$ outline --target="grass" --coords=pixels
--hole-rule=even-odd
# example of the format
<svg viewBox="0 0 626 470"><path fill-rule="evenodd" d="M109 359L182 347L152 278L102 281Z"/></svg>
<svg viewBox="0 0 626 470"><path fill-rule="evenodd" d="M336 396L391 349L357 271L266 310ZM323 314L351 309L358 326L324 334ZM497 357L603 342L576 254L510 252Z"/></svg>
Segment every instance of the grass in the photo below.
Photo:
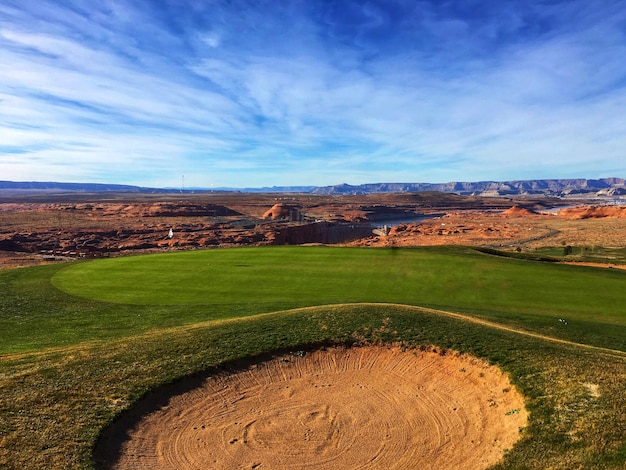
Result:
<svg viewBox="0 0 626 470"><path fill-rule="evenodd" d="M0 320L2 329L0 367L0 468L14 469L92 468L92 449L101 429L153 388L192 374L204 374L233 360L260 355L268 351L299 349L309 345L335 343L399 343L409 348L434 347L443 354L453 350L478 355L503 368L526 397L531 418L520 442L506 454L498 469L592 468L617 469L626 466L626 354L552 341L469 321L478 318L558 338L624 350L624 275L613 270L565 266L495 257L461 248L379 250L279 247L183 253L61 266L35 267L0 273ZM414 306L380 304L320 305L329 303L390 301L465 312L467 319L437 314ZM165 278L180 284L166 295L158 281ZM125 281L112 275L134 271ZM557 321L560 315L569 318L566 326ZM138 295L132 290L149 291L150 295ZM524 308L524 297L533 306Z"/></svg>
<svg viewBox="0 0 626 470"><path fill-rule="evenodd" d="M560 259L572 261L609 263L622 264L626 263L626 248L622 247L605 247L592 245L594 246L574 246L544 247L533 250L535 254L554 257Z"/></svg>
<svg viewBox="0 0 626 470"><path fill-rule="evenodd" d="M380 249L313 247L267 247L185 252L104 260L76 264L63 268L51 268L53 285L75 296L70 303L64 303L57 314L37 318L21 308L14 313L23 323L16 327L13 321L5 325L6 337L5 351L22 351L27 344L69 344L73 341L113 337L139 333L148 329L308 306L363 302L386 302L425 306L462 312L532 331L578 342L626 350L626 271L544 263L493 256L466 248L445 247L405 249ZM44 273L39 281L40 302L45 303L57 293ZM64 327L47 322L63 322ZM98 313L84 315L85 310ZM558 322L562 317L569 323ZM52 331L59 337L50 337Z"/></svg>

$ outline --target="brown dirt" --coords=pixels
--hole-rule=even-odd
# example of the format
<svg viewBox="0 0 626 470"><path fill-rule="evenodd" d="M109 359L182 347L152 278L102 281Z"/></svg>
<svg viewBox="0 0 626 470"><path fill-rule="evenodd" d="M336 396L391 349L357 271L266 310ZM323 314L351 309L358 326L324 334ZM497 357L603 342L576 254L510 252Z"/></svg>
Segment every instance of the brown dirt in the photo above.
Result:
<svg viewBox="0 0 626 470"><path fill-rule="evenodd" d="M566 218L576 219L599 218L626 218L626 207L618 206L583 206L579 207L569 208L559 210L559 216Z"/></svg>
<svg viewBox="0 0 626 470"><path fill-rule="evenodd" d="M626 218L606 217L572 218L550 213L528 213L524 210L517 210L501 212L490 212L471 210L448 211L445 216L416 223L399 225L392 228L387 236L371 237L351 243L360 246L399 246L455 245L486 246L503 249L516 249L531 250L548 246L588 246L621 247L626 246Z"/></svg>
<svg viewBox="0 0 626 470"><path fill-rule="evenodd" d="M537 212L531 209L520 207L516 205L502 212L502 215L507 216L526 216L535 215L538 213Z"/></svg>
<svg viewBox="0 0 626 470"><path fill-rule="evenodd" d="M145 416L128 433L115 469L145 468L160 469L210 468L327 469L381 468L388 469L481 469L495 464L520 437L519 429L526 425L527 417L522 398L500 370L472 357L387 347L335 348L298 355L282 356L233 373L208 377L201 386L171 397L167 404Z"/></svg>
<svg viewBox="0 0 626 470"><path fill-rule="evenodd" d="M324 244L349 244L361 246L410 246L451 244L527 250L548 246L588 246L617 247L626 246L626 207L588 206L554 210L573 201L545 199L478 198L434 193L339 196L226 193L184 194L87 194L10 197L0 194L0 269L89 257L117 256L126 254L215 247L319 243ZM374 236L367 222L383 223L391 218L403 219L417 214L436 217L416 223L396 225L386 235ZM174 235L167 237L171 227Z"/></svg>

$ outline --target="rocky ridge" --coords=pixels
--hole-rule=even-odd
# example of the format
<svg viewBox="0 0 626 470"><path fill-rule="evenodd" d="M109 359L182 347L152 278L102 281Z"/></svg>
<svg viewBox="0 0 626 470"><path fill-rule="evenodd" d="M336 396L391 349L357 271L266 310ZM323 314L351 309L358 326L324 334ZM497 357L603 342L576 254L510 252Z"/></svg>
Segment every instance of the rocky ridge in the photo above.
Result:
<svg viewBox="0 0 626 470"><path fill-rule="evenodd" d="M312 192L316 194L366 194L386 192L411 192L434 191L464 195L497 196L526 195L540 195L558 197L589 194L600 197L605 196L617 196L626 194L626 179L613 177L612 178L590 179L550 179L506 181L459 182L437 183L380 183L356 185L356 186L345 184L315 188Z"/></svg>
<svg viewBox="0 0 626 470"><path fill-rule="evenodd" d="M291 193L333 195L360 195L382 193L404 193L432 191L465 195L496 196L528 195L561 197L587 195L599 197L617 197L626 195L626 180L622 178L609 177L596 179L551 179L465 182L429 183L375 183L356 185L344 184L325 186L276 186L268 188L225 188L219 191L202 189L182 191L184 193L201 192L210 193L228 191L251 193ZM154 193L174 193L175 189L149 188L136 186L88 183L22 182L0 181L0 191L35 192L103 192Z"/></svg>

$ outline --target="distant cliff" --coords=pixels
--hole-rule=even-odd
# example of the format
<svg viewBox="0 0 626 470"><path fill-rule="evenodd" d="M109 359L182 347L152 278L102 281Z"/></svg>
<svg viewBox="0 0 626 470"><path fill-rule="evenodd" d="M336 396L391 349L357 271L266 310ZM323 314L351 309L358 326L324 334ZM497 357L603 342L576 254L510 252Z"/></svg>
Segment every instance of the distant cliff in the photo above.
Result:
<svg viewBox="0 0 626 470"><path fill-rule="evenodd" d="M146 188L138 186L114 184L88 183L43 182L24 182L0 181L0 189L9 190L30 190L55 192L64 191L97 192L109 191L112 192L163 192L163 189Z"/></svg>
<svg viewBox="0 0 626 470"><path fill-rule="evenodd" d="M481 195L490 196L521 195L525 194L532 195L563 196L573 194L601 193L598 195L621 195L626 194L626 181L622 178L604 178L600 179L553 179L537 180L465 182L431 183L380 183L357 185L344 184L314 188L311 192L318 194L365 194L387 192L412 192L435 191L465 195Z"/></svg>
<svg viewBox="0 0 626 470"><path fill-rule="evenodd" d="M255 188L219 188L223 191L254 192L292 192L322 194L359 194L433 191L466 195L495 196L523 195L565 196L578 194L583 195L616 196L626 195L626 180L613 177L597 179L553 179L501 181L430 183L378 183L355 185L344 184L318 187L312 186L290 186ZM180 190L169 188L149 188L137 186L110 184L85 183L37 182L22 182L0 181L0 190L22 190L56 192L121 192L144 193L169 193L180 192ZM193 192L214 191L195 188Z"/></svg>

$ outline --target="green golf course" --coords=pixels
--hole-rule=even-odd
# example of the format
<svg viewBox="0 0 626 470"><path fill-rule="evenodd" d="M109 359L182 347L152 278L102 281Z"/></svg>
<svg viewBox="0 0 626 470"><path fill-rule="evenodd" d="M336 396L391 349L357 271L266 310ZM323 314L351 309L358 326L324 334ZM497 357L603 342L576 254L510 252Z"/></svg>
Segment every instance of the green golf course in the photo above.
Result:
<svg viewBox="0 0 626 470"><path fill-rule="evenodd" d="M531 419L520 440L495 469L592 468L621 469L626 462L626 389L626 271L495 256L466 247L358 248L285 246L185 251L42 266L0 272L0 331L0 468L93 468L92 452L101 430L154 389L192 374L201 374L239 359L324 344L399 344L403 347L455 351L476 355L502 368L525 396Z"/></svg>
<svg viewBox="0 0 626 470"><path fill-rule="evenodd" d="M186 312L176 320L168 316L163 320L169 324L212 319L227 315L232 317L307 306L353 303L399 303L468 313L487 319L578 342L626 350L626 272L621 271L518 260L489 255L467 248L372 249L324 247L268 247L184 252L103 260L73 265L58 272L52 279L54 285L65 292L96 301L141 306L186 306ZM148 317L144 320L154 327L156 319Z"/></svg>

